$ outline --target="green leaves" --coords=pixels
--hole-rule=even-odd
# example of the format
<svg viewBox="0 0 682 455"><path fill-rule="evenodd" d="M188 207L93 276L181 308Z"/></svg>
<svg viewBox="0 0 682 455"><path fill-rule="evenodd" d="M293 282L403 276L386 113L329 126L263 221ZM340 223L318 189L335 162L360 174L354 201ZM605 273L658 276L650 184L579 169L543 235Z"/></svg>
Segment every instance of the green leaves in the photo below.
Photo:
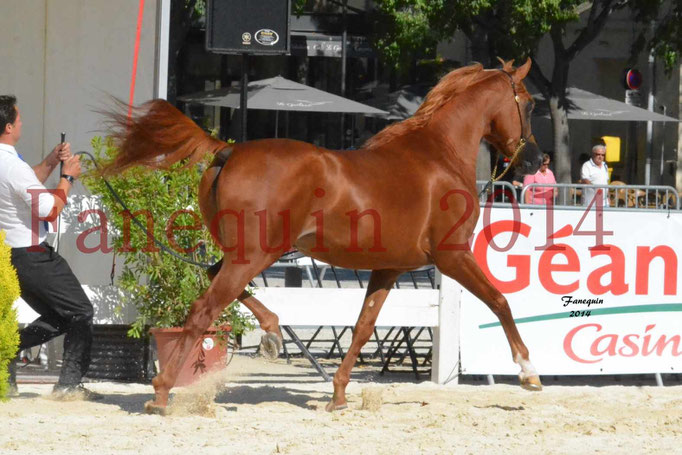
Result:
<svg viewBox="0 0 682 455"><path fill-rule="evenodd" d="M13 302L20 296L20 289L19 284L15 270L11 263L11 251L9 246L5 242L5 232L0 230L0 401L4 401L8 390L8 364L14 360L18 350L19 342L19 338L17 318L16 312L13 307Z"/></svg>
<svg viewBox="0 0 682 455"><path fill-rule="evenodd" d="M380 0L375 2L377 7L377 13L373 19L375 32L373 36L374 44L384 58L398 69L403 69L414 56L421 57L430 56L435 50L438 41L444 38L437 28L433 27L444 7L444 1L406 0Z"/></svg>
<svg viewBox="0 0 682 455"><path fill-rule="evenodd" d="M183 164L176 165L168 172L146 170L139 168L130 169L123 175L108 180L129 208L131 212L126 212L119 206L101 178L87 175L84 180L89 189L100 198L110 223L110 232L114 235L113 246L119 255L124 258L124 267L117 284L123 290L125 296L122 305L133 304L140 314L128 333L132 336L142 336L146 326L165 327L182 326L189 312L191 305L206 289L210 283L205 271L199 267L189 264L160 250L149 236L131 221L133 215L161 242L181 255L198 262L216 263L222 256L206 228L201 225L197 193L199 183L207 161L193 168L179 169ZM253 320L244 316L234 306L224 310L215 325L232 324L234 336L253 327ZM112 160L117 151L110 139L95 137L91 142L97 160ZM200 225L200 229L167 230L171 226L189 226ZM194 211L195 216L184 211Z"/></svg>
<svg viewBox="0 0 682 455"><path fill-rule="evenodd" d="M484 36L491 54L491 62L496 56L520 60L535 53L541 39L551 30L563 32L567 24L574 23L578 26L578 31L595 26L596 35L590 30L578 44L581 49L588 45L601 30L608 17L617 9L630 8L636 21L645 25L652 19L657 19L656 31L648 37L638 51L650 48L664 60L668 69L677 63L682 45L682 2L659 0L637 0L621 1L607 0L588 2L581 0L418 0L375 0L377 13L373 42L383 58L400 70L405 70L414 58L434 55L437 43L452 38L456 30L461 30L471 38Z"/></svg>

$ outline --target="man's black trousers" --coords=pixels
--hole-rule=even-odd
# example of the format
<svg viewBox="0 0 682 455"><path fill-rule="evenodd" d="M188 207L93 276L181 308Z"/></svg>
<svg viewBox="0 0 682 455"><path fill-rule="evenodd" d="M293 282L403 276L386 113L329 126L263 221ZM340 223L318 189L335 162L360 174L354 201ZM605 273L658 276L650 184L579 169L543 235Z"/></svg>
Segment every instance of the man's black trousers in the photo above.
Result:
<svg viewBox="0 0 682 455"><path fill-rule="evenodd" d="M45 242L37 247L42 251L32 251L28 248L13 248L11 252L12 263L17 271L22 297L32 309L40 315L38 319L20 331L20 350L39 345L61 334L65 334L64 345L63 363L58 385L74 385L80 383L90 364L90 352L92 341L92 329L93 309L92 305L66 261Z"/></svg>

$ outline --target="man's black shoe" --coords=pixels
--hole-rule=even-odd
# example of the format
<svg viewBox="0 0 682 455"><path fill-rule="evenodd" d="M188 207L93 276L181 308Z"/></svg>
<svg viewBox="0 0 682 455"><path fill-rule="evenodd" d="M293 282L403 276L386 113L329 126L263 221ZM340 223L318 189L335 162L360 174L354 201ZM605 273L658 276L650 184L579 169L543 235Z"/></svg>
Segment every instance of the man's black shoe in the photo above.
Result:
<svg viewBox="0 0 682 455"><path fill-rule="evenodd" d="M78 401L76 400L95 401L101 400L105 397L103 395L92 391L88 389L81 383L76 385L62 385L58 384L54 386L51 397L55 400L62 401Z"/></svg>

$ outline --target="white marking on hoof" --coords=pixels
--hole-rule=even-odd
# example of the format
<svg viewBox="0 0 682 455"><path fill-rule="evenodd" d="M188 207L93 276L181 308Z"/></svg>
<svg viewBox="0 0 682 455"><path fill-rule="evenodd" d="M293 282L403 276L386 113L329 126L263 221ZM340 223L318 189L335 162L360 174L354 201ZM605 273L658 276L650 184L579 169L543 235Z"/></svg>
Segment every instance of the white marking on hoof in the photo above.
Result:
<svg viewBox="0 0 682 455"><path fill-rule="evenodd" d="M516 355L515 362L521 366L521 370L519 374L519 378L522 383L527 382L528 378L535 377L539 376L534 367L530 361L522 358L520 354Z"/></svg>
<svg viewBox="0 0 682 455"><path fill-rule="evenodd" d="M331 412L344 410L348 408L347 404L339 405L335 404L333 398L325 407L326 412Z"/></svg>

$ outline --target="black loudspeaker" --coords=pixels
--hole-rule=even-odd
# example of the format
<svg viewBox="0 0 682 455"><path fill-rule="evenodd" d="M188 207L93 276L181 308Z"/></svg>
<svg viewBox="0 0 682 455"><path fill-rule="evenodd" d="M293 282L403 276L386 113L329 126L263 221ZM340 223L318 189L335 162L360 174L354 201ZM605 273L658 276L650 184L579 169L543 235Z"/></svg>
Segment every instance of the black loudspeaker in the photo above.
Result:
<svg viewBox="0 0 682 455"><path fill-rule="evenodd" d="M207 0L206 11L206 49L212 52L230 54L288 54L290 50L290 16L291 0Z"/></svg>

